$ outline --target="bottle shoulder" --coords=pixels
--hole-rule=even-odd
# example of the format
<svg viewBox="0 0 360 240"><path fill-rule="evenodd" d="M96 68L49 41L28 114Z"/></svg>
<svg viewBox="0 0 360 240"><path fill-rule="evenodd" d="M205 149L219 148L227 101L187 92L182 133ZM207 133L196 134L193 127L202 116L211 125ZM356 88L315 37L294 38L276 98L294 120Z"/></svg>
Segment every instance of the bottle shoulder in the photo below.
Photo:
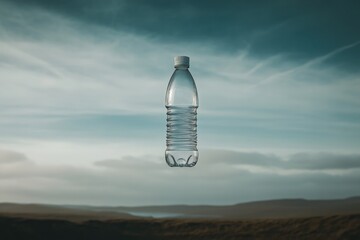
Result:
<svg viewBox="0 0 360 240"><path fill-rule="evenodd" d="M170 79L167 89L166 94L165 105L169 106L174 105L194 106L198 106L198 94L196 85L194 80L189 70L187 69L175 69L175 70Z"/></svg>
<svg viewBox="0 0 360 240"><path fill-rule="evenodd" d="M186 83L194 83L194 84L196 88L195 82L192 75L188 69L175 69L175 70L172 75L169 82L174 81L180 82L185 84Z"/></svg>

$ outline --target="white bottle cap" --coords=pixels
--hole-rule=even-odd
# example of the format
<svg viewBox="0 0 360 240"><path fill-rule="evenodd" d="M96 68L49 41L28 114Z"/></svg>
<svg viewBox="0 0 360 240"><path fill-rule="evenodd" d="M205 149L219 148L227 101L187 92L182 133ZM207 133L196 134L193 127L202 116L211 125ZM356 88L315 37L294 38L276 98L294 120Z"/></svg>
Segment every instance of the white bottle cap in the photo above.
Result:
<svg viewBox="0 0 360 240"><path fill-rule="evenodd" d="M189 66L189 57L187 56L176 56L174 59L174 65L175 67L180 66L190 67Z"/></svg>

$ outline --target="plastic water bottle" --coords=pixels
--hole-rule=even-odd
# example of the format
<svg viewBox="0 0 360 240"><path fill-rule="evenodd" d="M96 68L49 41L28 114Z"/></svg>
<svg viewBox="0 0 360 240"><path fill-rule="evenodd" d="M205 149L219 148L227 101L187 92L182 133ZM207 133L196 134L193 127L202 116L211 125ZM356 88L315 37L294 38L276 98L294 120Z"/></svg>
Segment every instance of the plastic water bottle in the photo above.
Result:
<svg viewBox="0 0 360 240"><path fill-rule="evenodd" d="M189 57L185 56L178 56L174 58L175 66L174 64L175 70L170 79L166 92L165 105L167 109L167 138L166 142L167 148L165 154L166 163L171 167L192 167L196 165L199 156L197 148L197 119L198 97L197 89L193 78L188 69L189 67Z"/></svg>

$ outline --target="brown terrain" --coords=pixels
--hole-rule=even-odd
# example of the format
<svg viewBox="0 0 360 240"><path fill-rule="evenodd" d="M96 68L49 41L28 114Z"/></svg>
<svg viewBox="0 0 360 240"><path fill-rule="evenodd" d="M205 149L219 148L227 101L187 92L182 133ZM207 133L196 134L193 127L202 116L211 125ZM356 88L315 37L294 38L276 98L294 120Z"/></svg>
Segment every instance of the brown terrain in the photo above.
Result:
<svg viewBox="0 0 360 240"><path fill-rule="evenodd" d="M63 206L32 204L20 204L4 203L0 204L0 239L4 240L11 239L127 239L261 239L360 239L360 197L338 200L275 200L246 203L229 206L188 206L184 205L172 206L132 207L103 207L81 206ZM137 217L128 213L134 213L138 212L145 213L177 213L179 217L167 218Z"/></svg>

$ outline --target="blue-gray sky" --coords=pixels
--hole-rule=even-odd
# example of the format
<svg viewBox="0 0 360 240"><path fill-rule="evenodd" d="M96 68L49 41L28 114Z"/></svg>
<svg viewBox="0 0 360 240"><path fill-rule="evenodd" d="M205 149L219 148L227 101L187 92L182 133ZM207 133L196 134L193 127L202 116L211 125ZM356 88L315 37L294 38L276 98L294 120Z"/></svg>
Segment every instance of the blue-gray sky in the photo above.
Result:
<svg viewBox="0 0 360 240"><path fill-rule="evenodd" d="M360 102L359 98L360 88L360 15L356 13L360 7L358 1L272 1L80 1L33 1L18 0L0 2L0 201L127 205L170 204L224 204L274 198L340 198L360 194ZM190 55L191 71L197 84L200 102L198 124L200 158L197 166L190 169L168 168L163 158L165 146L165 114L164 99L166 87L173 70L173 57L177 55Z"/></svg>

